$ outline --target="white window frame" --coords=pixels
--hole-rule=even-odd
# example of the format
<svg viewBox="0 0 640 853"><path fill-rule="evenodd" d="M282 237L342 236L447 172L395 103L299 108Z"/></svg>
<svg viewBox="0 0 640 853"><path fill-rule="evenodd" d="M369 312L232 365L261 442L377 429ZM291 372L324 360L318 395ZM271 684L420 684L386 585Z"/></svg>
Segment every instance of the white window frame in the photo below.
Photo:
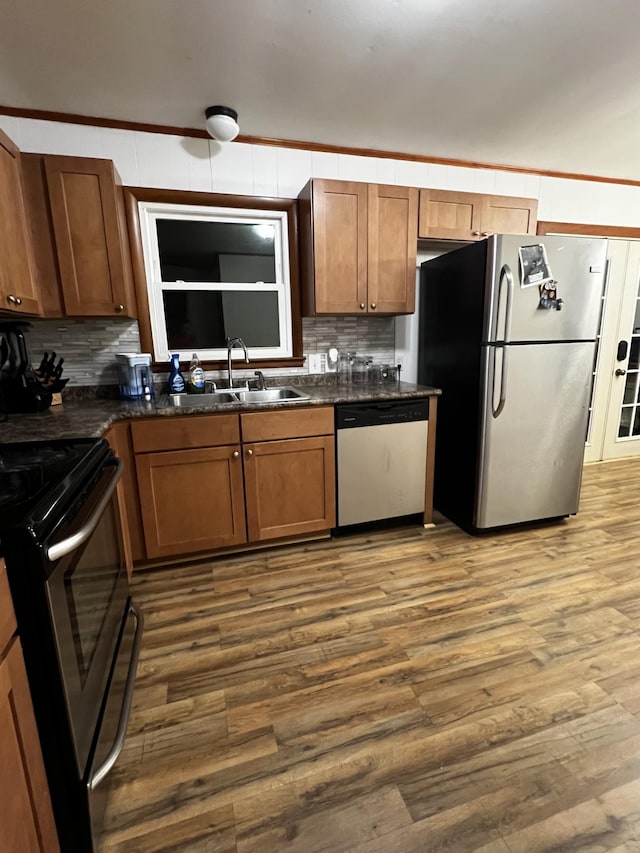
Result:
<svg viewBox="0 0 640 853"><path fill-rule="evenodd" d="M245 291L257 289L261 292L275 292L278 297L280 347L248 347L249 357L253 360L293 357L293 331L289 260L288 219L287 211L192 205L139 201L138 207L153 346L154 362L169 362L173 350L169 350L163 298L163 291L184 290L184 283L192 291ZM249 224L257 226L268 224L274 226L275 282L186 282L180 284L162 280L156 224L158 219L168 219ZM226 348L199 349L198 355L202 361L219 361L227 358ZM191 359L193 349L178 351L181 361ZM242 358L242 352L237 349L233 351L233 358Z"/></svg>

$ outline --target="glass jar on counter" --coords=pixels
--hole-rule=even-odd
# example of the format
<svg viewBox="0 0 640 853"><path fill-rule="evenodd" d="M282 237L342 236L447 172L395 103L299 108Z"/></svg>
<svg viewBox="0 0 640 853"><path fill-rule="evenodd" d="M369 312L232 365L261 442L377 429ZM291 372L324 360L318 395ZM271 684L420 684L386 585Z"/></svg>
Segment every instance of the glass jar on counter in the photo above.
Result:
<svg viewBox="0 0 640 853"><path fill-rule="evenodd" d="M370 380L370 371L373 361L373 357L369 355L364 355L362 356L356 357L353 367L353 380L354 384L368 384Z"/></svg>
<svg viewBox="0 0 640 853"><path fill-rule="evenodd" d="M383 376L383 369L388 366L377 364L371 364L369 371L369 380L371 384L379 384L384 381Z"/></svg>
<svg viewBox="0 0 640 853"><path fill-rule="evenodd" d="M350 351L341 353L339 357L338 376L338 380L339 384L351 384L353 380L353 369L357 356L355 352L348 352Z"/></svg>

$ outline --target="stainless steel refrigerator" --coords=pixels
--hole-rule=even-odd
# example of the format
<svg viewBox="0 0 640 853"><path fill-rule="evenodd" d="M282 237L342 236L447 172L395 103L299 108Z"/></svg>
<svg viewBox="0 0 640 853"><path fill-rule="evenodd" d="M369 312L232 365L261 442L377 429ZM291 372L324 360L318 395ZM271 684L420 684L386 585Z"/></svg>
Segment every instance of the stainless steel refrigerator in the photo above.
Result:
<svg viewBox="0 0 640 853"><path fill-rule="evenodd" d="M418 382L443 389L438 405L434 499L434 507L455 523L472 532L539 520L565 517L577 513L597 336L602 305L607 241L598 238L497 235L453 251L421 264Z"/></svg>

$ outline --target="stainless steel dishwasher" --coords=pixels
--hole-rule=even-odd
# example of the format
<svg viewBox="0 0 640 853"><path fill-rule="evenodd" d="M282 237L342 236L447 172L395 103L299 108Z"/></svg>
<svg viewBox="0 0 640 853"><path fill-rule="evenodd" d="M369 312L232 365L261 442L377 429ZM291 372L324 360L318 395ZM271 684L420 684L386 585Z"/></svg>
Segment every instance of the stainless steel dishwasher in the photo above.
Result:
<svg viewBox="0 0 640 853"><path fill-rule="evenodd" d="M427 439L428 427L428 399L342 404L336 406L337 484L337 523L339 527L424 512Z"/></svg>

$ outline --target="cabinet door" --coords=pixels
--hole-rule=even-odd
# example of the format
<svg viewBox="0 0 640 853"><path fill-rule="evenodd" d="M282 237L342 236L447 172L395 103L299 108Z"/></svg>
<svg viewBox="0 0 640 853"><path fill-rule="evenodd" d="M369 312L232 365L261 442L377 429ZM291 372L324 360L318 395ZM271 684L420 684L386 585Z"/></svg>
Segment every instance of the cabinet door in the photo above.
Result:
<svg viewBox="0 0 640 853"><path fill-rule="evenodd" d="M140 454L136 456L136 467L147 557L151 558L177 555L220 548L246 542L242 466L239 446L222 447Z"/></svg>
<svg viewBox="0 0 640 853"><path fill-rule="evenodd" d="M491 234L536 234L537 212L538 203L536 199L488 195L482 197L481 225L482 237Z"/></svg>
<svg viewBox="0 0 640 853"><path fill-rule="evenodd" d="M333 435L248 444L243 445L246 504L249 541L258 541L328 530L335 525L335 447Z"/></svg>
<svg viewBox="0 0 640 853"><path fill-rule="evenodd" d="M7 136L0 131L0 309L21 313L39 314L41 309L33 273L33 261L21 179L20 152Z"/></svg>
<svg viewBox="0 0 640 853"><path fill-rule="evenodd" d="M314 180L312 186L314 278L315 282L315 313L343 314L364 313L367 308L367 184L353 182Z"/></svg>
<svg viewBox="0 0 640 853"><path fill-rule="evenodd" d="M418 236L422 238L465 240L476 240L481 239L480 227L481 219L481 196L474 193L457 192L427 189L421 189L419 201L419 225Z"/></svg>
<svg viewBox="0 0 640 853"><path fill-rule="evenodd" d="M14 638L4 659L0 659L0 794L3 818L0 822L0 850L30 853L50 853L59 849L46 776L39 745L39 739L32 708L31 699L19 640Z"/></svg>
<svg viewBox="0 0 640 853"><path fill-rule="evenodd" d="M121 212L117 192L115 170L111 161L92 158L45 156L45 170L64 302L66 313L73 316L136 316Z"/></svg>
<svg viewBox="0 0 640 853"><path fill-rule="evenodd" d="M413 313L415 309L415 298L418 208L418 190L414 188L376 185L368 186L368 313Z"/></svg>
<svg viewBox="0 0 640 853"><path fill-rule="evenodd" d="M123 532L123 539L125 559L128 576L131 577L133 570L133 561L143 559L145 555L144 550L134 458L130 441L130 426L128 422L121 422L113 425L104 436L114 452L121 460L124 466L123 475L117 486L117 498L121 525Z"/></svg>

